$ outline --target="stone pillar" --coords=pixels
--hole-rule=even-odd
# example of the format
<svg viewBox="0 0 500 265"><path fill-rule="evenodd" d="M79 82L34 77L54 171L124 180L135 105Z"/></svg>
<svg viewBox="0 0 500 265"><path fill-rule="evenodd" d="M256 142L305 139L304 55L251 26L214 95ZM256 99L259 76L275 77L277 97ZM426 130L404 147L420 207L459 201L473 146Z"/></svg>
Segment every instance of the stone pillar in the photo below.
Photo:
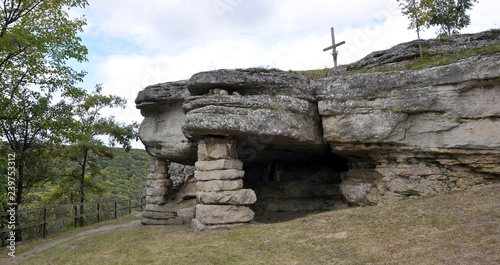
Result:
<svg viewBox="0 0 500 265"><path fill-rule="evenodd" d="M256 200L256 196L254 191L250 189L243 189L243 178L244 174L242 162L238 160L237 148L234 140L226 138L216 138L208 137L199 141L198 148L198 160L195 165L195 174L197 193L196 218L192 220L192 227L196 230L201 230L223 228L230 228L244 225L253 219L254 213L247 205L253 204Z"/></svg>
<svg viewBox="0 0 500 265"><path fill-rule="evenodd" d="M146 198L146 206L141 219L142 224L149 225L165 225L182 224L182 218L178 217L172 205L167 203L168 190L172 185L172 181L167 174L169 162L161 160L153 156L149 169L149 173L147 177L147 183L144 191Z"/></svg>

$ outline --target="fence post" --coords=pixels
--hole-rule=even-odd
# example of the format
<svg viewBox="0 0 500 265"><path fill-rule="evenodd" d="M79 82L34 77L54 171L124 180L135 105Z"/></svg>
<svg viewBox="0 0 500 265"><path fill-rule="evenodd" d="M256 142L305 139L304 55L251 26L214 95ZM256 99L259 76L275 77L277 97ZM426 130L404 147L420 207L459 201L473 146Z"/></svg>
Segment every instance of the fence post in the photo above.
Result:
<svg viewBox="0 0 500 265"><path fill-rule="evenodd" d="M114 218L117 219L117 203L115 200L114 205L115 210L114 213Z"/></svg>
<svg viewBox="0 0 500 265"><path fill-rule="evenodd" d="M128 200L129 206L129 214L131 214L131 199Z"/></svg>
<svg viewBox="0 0 500 265"><path fill-rule="evenodd" d="M74 217L75 215L74 222L74 228L77 228L77 221L78 221L76 217L77 215L77 206L75 206L77 205L73 206L74 210Z"/></svg>
<svg viewBox="0 0 500 265"><path fill-rule="evenodd" d="M43 217L43 222L44 220L43 227L43 236L45 239L46 235L46 223L47 225L46 218L46 210L48 209L44 208Z"/></svg>
<svg viewBox="0 0 500 265"><path fill-rule="evenodd" d="M6 246L5 232L2 232L1 235L2 247ZM3 229L4 227L4 225L2 221L1 224L0 228Z"/></svg>
<svg viewBox="0 0 500 265"><path fill-rule="evenodd" d="M97 223L101 222L100 221L100 215L99 217L100 210L99 203L97 203Z"/></svg>

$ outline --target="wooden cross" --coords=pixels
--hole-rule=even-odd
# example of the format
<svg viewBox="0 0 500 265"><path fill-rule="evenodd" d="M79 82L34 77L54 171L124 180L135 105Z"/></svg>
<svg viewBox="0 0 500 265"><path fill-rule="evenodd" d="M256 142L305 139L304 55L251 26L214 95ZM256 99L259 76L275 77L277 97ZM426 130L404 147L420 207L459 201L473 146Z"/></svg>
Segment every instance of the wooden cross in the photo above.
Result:
<svg viewBox="0 0 500 265"><path fill-rule="evenodd" d="M332 44L333 45L322 50L324 51L328 51L326 50L332 49L332 53L334 62L334 66L337 67L337 58L338 52L337 54L336 47L337 47L341 45L345 44L345 41L343 41L339 43L335 43L334 29L335 28L331 27Z"/></svg>

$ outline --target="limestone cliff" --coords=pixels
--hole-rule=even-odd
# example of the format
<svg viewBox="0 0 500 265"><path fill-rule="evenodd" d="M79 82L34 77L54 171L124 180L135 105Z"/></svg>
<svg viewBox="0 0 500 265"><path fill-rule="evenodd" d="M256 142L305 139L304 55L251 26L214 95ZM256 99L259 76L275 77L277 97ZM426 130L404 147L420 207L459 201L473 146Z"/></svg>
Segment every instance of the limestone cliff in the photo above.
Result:
<svg viewBox="0 0 500 265"><path fill-rule="evenodd" d="M412 43L398 45L393 49L374 53L355 64L331 72L329 78L313 79L295 73L260 69L232 70L219 70L195 74L190 80L160 84L148 87L139 93L135 103L145 118L140 128L140 136L148 152L156 158L149 175L146 191L148 210L163 208L168 218L150 214L147 218L169 223L182 211L185 220L197 216L197 226L247 222L253 216L244 202L253 201L253 193L242 188L253 189L257 195L257 202L249 208L261 215L294 211L331 209L339 207L340 197L350 204L369 205L392 202L405 197L426 195L500 181L500 52L491 52L460 59L450 64L416 70L348 74L349 71L399 65L414 57L416 53L401 46L412 47ZM431 46L428 51L452 52L500 44L500 34L497 30L473 35L458 36ZM203 203L210 199L214 205L222 205L221 200L232 200L233 193L202 190L190 182L208 181L199 177L203 175L221 183L226 175L233 183L242 178L241 195L232 208L211 207ZM234 152L218 160L201 158L199 146L206 139L225 139ZM174 184L175 174L168 174L169 164L192 167L196 161L208 161L210 167L222 164L231 166L218 169L217 173L195 173L204 171L196 167L193 177L186 173ZM220 223L205 212L214 210L219 215L234 214L234 220ZM243 162L241 168L233 168L239 161ZM212 152L221 146L214 145Z"/></svg>

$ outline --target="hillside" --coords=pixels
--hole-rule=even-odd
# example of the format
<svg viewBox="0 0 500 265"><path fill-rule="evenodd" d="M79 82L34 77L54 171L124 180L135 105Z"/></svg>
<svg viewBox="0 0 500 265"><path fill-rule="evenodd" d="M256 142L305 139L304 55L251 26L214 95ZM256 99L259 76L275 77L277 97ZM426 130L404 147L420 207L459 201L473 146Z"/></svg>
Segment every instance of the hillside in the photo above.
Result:
<svg viewBox="0 0 500 265"><path fill-rule="evenodd" d="M500 184L494 184L461 191L449 192L434 196L400 201L392 205L352 208L313 215L283 223L269 224L254 223L247 227L232 230L197 232L193 231L187 226L147 226L126 230L117 230L101 234L80 237L55 246L32 257L21 260L20 264L233 264L438 264L500 264ZM35 246L19 246L21 253Z"/></svg>
<svg viewBox="0 0 500 265"><path fill-rule="evenodd" d="M146 177L148 173L148 169L150 162L150 157L145 150L137 149L133 149L128 152L120 148L112 148L114 159L98 159L97 163L101 166L102 178L98 179L106 189L105 193L101 195L99 200L118 200L142 196L141 195L146 182ZM53 183L47 183L43 187L35 189L27 195L27 203L25 208L31 208L38 207L40 202L47 196L54 187Z"/></svg>
<svg viewBox="0 0 500 265"><path fill-rule="evenodd" d="M102 172L106 177L104 184L107 188L112 198L128 198L141 196L144 187L146 183L146 176L148 173L148 169L150 161L150 156L144 151L146 150L134 149L127 152L119 148L113 148L114 158L110 160L108 159L98 162L102 168Z"/></svg>

